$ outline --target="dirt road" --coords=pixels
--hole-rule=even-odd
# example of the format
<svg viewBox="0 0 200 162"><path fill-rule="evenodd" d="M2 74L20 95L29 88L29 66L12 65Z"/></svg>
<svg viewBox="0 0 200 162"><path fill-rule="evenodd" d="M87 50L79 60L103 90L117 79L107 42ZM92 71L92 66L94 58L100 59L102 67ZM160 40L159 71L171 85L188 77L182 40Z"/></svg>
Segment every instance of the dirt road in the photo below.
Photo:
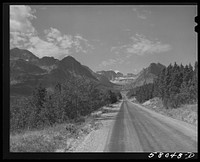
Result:
<svg viewBox="0 0 200 162"><path fill-rule="evenodd" d="M184 122L167 117L147 109L137 104L133 103L126 99L125 98L123 102L122 102L120 110L117 116L113 127L108 136L104 150L104 152L149 152L158 151L165 152L163 151L170 152L197 152L197 127Z"/></svg>

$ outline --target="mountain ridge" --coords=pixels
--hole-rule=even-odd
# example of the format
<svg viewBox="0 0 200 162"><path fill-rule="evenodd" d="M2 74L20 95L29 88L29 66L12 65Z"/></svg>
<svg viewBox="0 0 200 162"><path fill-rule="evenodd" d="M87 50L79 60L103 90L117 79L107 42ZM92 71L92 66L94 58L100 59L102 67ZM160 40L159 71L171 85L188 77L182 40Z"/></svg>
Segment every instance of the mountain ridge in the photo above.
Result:
<svg viewBox="0 0 200 162"><path fill-rule="evenodd" d="M153 83L154 79L158 77L159 74L165 66L158 62L159 63L151 63L147 68L143 68L143 70L141 70L138 74L137 78L134 81L134 82L129 85L129 86L133 88L139 86L140 86L146 83Z"/></svg>
<svg viewBox="0 0 200 162"><path fill-rule="evenodd" d="M115 85L102 76L100 76L94 72L88 67L84 65L83 65L74 58L72 56L68 56L64 58L61 60L55 59L54 57L50 57L46 56L42 58L39 58L29 51L23 49L23 50L16 48L10 50L10 76L11 94L15 94L19 92L24 90L24 87L28 88L33 90L39 83L44 85L46 87L53 87L57 82L61 82L62 83L66 80L72 77L83 77L104 86L112 87ZM27 90L27 92L29 91L30 92L32 90Z"/></svg>

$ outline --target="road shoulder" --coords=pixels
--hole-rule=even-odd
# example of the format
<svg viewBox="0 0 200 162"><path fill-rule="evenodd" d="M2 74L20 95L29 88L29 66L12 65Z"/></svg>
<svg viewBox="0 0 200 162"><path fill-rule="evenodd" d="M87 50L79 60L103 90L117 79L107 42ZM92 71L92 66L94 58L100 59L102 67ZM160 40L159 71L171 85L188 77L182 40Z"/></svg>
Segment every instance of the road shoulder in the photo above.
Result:
<svg viewBox="0 0 200 162"><path fill-rule="evenodd" d="M97 112L98 113L100 113L94 119L100 126L98 129L94 130L93 130L86 136L85 137L83 141L75 148L73 152L103 152L105 147L106 147L106 144L109 137L110 132L112 132L113 124L114 126L115 119L120 109L122 101L118 103L114 104L110 107L104 107L101 109L101 113Z"/></svg>
<svg viewBox="0 0 200 162"><path fill-rule="evenodd" d="M172 127L174 127L179 130L186 135L191 137L193 140L197 141L197 127L193 125L180 120L175 119L168 116L166 116L162 114L160 114L139 104L134 103L129 100L129 103L136 106L141 109L148 113L153 117L163 122L164 122Z"/></svg>

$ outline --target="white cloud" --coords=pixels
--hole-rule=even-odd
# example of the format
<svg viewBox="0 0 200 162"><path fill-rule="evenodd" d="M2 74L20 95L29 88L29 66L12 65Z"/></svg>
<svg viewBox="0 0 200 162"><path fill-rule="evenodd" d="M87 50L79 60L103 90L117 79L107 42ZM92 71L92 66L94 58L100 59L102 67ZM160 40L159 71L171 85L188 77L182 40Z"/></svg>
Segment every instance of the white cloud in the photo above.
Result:
<svg viewBox="0 0 200 162"><path fill-rule="evenodd" d="M144 19L148 19L147 18L144 14L138 14L138 18L146 20Z"/></svg>
<svg viewBox="0 0 200 162"><path fill-rule="evenodd" d="M58 38L61 39L57 41L60 41L60 44L59 44L61 48L71 48L73 43L72 36L69 36L65 35L61 37Z"/></svg>
<svg viewBox="0 0 200 162"><path fill-rule="evenodd" d="M122 64L125 60L122 58L118 58L120 57L116 58L111 58L107 60L105 60L100 63L98 67L101 68L114 65L118 64Z"/></svg>
<svg viewBox="0 0 200 162"><path fill-rule="evenodd" d="M148 54L160 53L165 52L171 50L171 46L168 44L163 44L160 42L156 40L157 41L153 41L148 39L143 35L139 34L135 34L137 35L131 37L131 42L128 44L123 45L111 48L111 52L113 52L117 54L121 53L125 54L124 53L128 55L125 57L129 58L131 55L132 54L140 55L140 56Z"/></svg>
<svg viewBox="0 0 200 162"><path fill-rule="evenodd" d="M29 38L36 34L36 30L35 29L32 25L31 21L33 18L37 18L33 15L34 13L34 12L29 6L21 5L10 5L10 46L11 48L15 47L24 48L27 46L24 46L29 44L27 42Z"/></svg>
<svg viewBox="0 0 200 162"><path fill-rule="evenodd" d="M145 38L141 38L141 36L137 42L127 46L126 51L129 53L131 53L139 55L151 54L156 53L160 53L168 51L172 48L171 47L169 44L161 44L161 42L154 42Z"/></svg>
<svg viewBox="0 0 200 162"><path fill-rule="evenodd" d="M123 51L120 51L128 46L126 45L123 45L119 46L111 47L111 50L109 51L116 53L114 54L119 54Z"/></svg>
<svg viewBox="0 0 200 162"><path fill-rule="evenodd" d="M16 32L16 31L25 33L30 32L35 32L35 28L33 27L31 22L30 20L34 18L37 18L33 15L34 11L28 6L22 5L10 5L10 31L12 32Z"/></svg>
<svg viewBox="0 0 200 162"><path fill-rule="evenodd" d="M102 61L102 65L105 66L109 66L117 62L116 61L115 59L108 59L110 60Z"/></svg>
<svg viewBox="0 0 200 162"><path fill-rule="evenodd" d="M76 52L80 52L80 51L84 53L88 53L91 52L92 49L93 51L94 47L92 44L90 44L88 40L84 38L80 35L75 35L73 41L74 46L75 44L75 50Z"/></svg>
<svg viewBox="0 0 200 162"><path fill-rule="evenodd" d="M132 8L132 11L134 11L139 19L141 19L146 20L149 14L150 16L151 12L152 11L142 9L141 5L138 10L138 8Z"/></svg>
<svg viewBox="0 0 200 162"><path fill-rule="evenodd" d="M39 57L47 56L51 56L55 57L56 54L56 58L58 58L64 54L68 55L68 49L63 48L59 48L58 46L51 42L48 42L43 40L38 37L32 37L30 40L31 46L27 49L29 50L35 54Z"/></svg>
<svg viewBox="0 0 200 162"><path fill-rule="evenodd" d="M26 48L29 44L29 40L33 35L34 34L30 33L29 34L16 31L14 32L10 32L10 48L16 47L21 48Z"/></svg>
<svg viewBox="0 0 200 162"><path fill-rule="evenodd" d="M57 41L55 40L60 41L61 39L61 33L58 29L50 27L52 28L44 30L44 32L46 35L47 40L51 41L55 41L53 40Z"/></svg>
<svg viewBox="0 0 200 162"><path fill-rule="evenodd" d="M81 35L75 35L74 38L76 38L78 40L83 40L87 42L89 40L84 39Z"/></svg>
<svg viewBox="0 0 200 162"><path fill-rule="evenodd" d="M12 45L16 45L19 44L20 41L25 42L27 40L26 37L22 36L19 32L11 32L10 37L12 38L10 40Z"/></svg>
<svg viewBox="0 0 200 162"><path fill-rule="evenodd" d="M31 20L37 16L34 16L35 11L32 10L31 7L23 5L11 5L10 8L10 48L18 47L21 48L27 49L31 51L39 57L48 56L53 56L56 58L61 58L61 56L64 56L70 54L68 53L77 52L88 53L92 51L94 48L93 44L92 46L89 41L79 34L75 35L75 36L63 34L57 29L52 27L48 29L44 30L45 38L45 39L40 38L37 33L36 29L32 26Z"/></svg>
<svg viewBox="0 0 200 162"><path fill-rule="evenodd" d="M52 28L44 30L46 40L44 40L36 36L30 38L29 41L31 45L30 46L28 49L34 53L39 57L48 56L53 56L53 57L61 59L63 57L74 52L74 51L78 52L80 51L84 53L87 53L89 49L90 43L89 45L88 40L80 36L75 36L63 34L57 29L55 28ZM86 42L88 46L84 46L81 44L84 44Z"/></svg>

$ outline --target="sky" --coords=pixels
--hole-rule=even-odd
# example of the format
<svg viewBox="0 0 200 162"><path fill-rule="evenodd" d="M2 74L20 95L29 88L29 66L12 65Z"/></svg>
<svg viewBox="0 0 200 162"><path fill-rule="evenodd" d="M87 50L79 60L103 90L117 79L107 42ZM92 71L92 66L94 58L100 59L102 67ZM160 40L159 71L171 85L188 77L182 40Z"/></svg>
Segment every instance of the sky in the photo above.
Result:
<svg viewBox="0 0 200 162"><path fill-rule="evenodd" d="M117 70L125 74L130 73L137 73L144 68L148 67L152 63L160 63L167 66L171 63L176 63L185 65L190 63L193 65L197 58L197 34L194 29L196 25L194 19L197 14L197 5L61 5L10 5L10 48L16 47L28 50L40 58L47 56L52 56L60 60L69 55L73 57L82 64L87 66L94 71L107 70Z"/></svg>

